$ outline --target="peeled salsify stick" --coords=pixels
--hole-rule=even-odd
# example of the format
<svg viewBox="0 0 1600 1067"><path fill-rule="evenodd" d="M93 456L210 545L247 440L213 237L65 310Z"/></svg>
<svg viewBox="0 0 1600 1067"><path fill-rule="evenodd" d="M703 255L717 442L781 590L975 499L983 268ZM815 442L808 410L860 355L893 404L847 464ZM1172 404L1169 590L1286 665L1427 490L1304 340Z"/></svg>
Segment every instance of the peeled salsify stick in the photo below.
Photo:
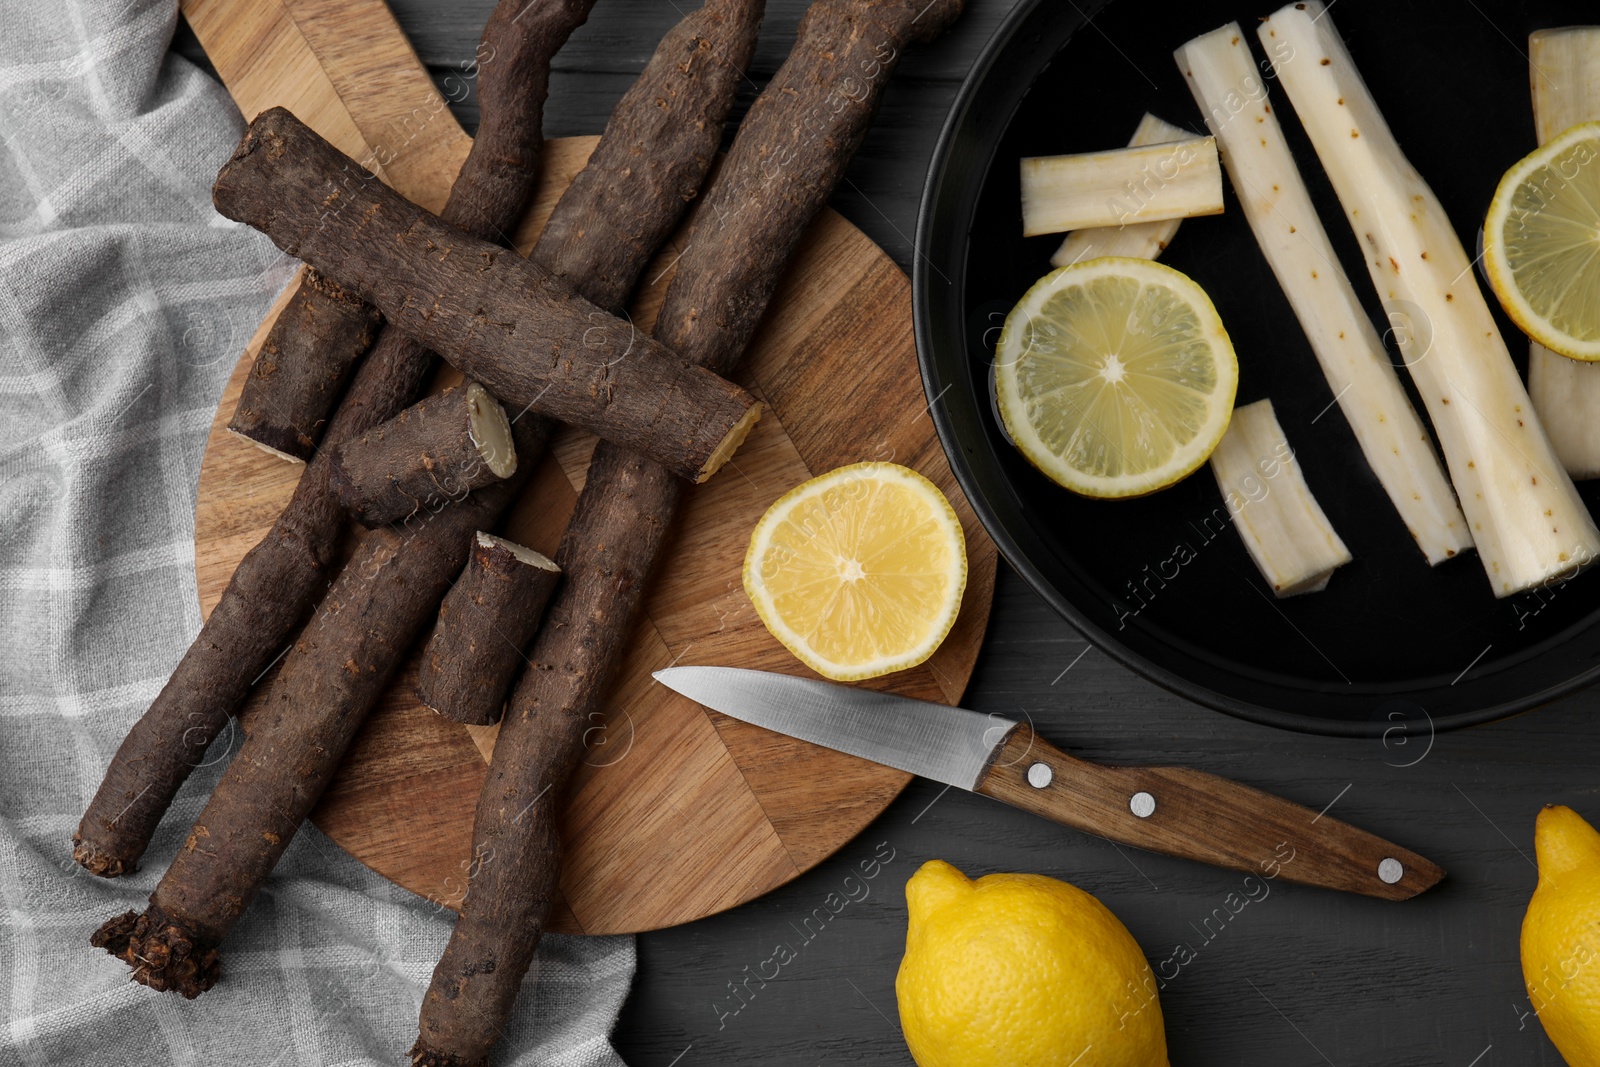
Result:
<svg viewBox="0 0 1600 1067"><path fill-rule="evenodd" d="M545 927L559 876L557 816L593 714L603 707L685 485L645 458L602 442L591 461L585 485L557 556L565 578L530 654L535 667L524 672L506 710L473 826L474 845L492 848L494 859L475 871L454 932L424 998L413 1062L420 1067L466 1067L484 1063L503 1028ZM812 217L832 192L870 124L884 85L905 47L941 34L961 10L957 0L817 0L802 18L791 54L747 114L703 204L656 323L656 336L674 352L720 371L730 371L742 355Z"/></svg>
<svg viewBox="0 0 1600 1067"><path fill-rule="evenodd" d="M512 475L518 464L509 420L500 404L480 385L471 381L423 400L387 422L334 449L331 481L341 502L353 518L369 528L402 520L421 509L462 497L471 490Z"/></svg>
<svg viewBox="0 0 1600 1067"><path fill-rule="evenodd" d="M1472 266L1438 199L1400 150L1322 3L1307 0L1283 7L1260 25L1259 35L1353 227L1373 281L1392 316L1405 315L1411 322L1401 336L1401 352L1430 414L1481 561L1496 597L1509 596L1590 563L1600 551L1600 534L1550 444L1472 272Z"/></svg>
<svg viewBox="0 0 1600 1067"><path fill-rule="evenodd" d="M526 416L513 424L520 465L513 477L475 491L461 503L370 534L330 589L319 612L272 682L265 709L199 818L179 859L160 881L144 914L127 913L103 924L93 941L131 964L134 981L196 997L220 975L216 948L241 915L331 778L344 748L421 631L466 556L474 531L493 525L536 466L548 423ZM603 182L588 182L558 203L550 224L565 227L608 207L617 211L614 224L641 236L624 244L601 276L578 279L568 270L588 260L564 256L574 246L558 242L542 261L553 274L564 275L596 304L619 307L655 249L647 235L665 238L685 209L684 189L710 166L722 123L751 52L761 11L759 0L715 0L671 30L638 82L624 98L588 164L619 171ZM628 167L640 150L656 158L659 167Z"/></svg>
<svg viewBox="0 0 1600 1067"><path fill-rule="evenodd" d="M1021 195L1024 236L1222 213L1223 209L1220 165L1212 138L1192 138L1172 143L1155 144L1083 154L1024 158L1021 162Z"/></svg>
<svg viewBox="0 0 1600 1067"><path fill-rule="evenodd" d="M761 404L726 378L673 356L630 324L586 301L540 265L458 230L372 178L350 187L340 177L354 162L284 108L272 108L255 117L212 189L219 212L263 231L277 245L362 295L385 313L388 321L426 343L516 411L532 409L638 451L692 482L708 479L732 455L760 415ZM340 209L330 213L324 204L335 196Z"/></svg>
<svg viewBox="0 0 1600 1067"><path fill-rule="evenodd" d="M1209 460L1234 524L1254 562L1279 598L1324 590L1335 570L1353 559L1309 489L1268 399L1235 409L1228 429Z"/></svg>
<svg viewBox="0 0 1600 1067"><path fill-rule="evenodd" d="M307 464L288 503L264 538L241 560L223 594L158 696L121 743L73 836L75 861L97 876L116 877L133 870L176 792L259 677L268 670L337 572L344 514L330 488L326 447ZM483 122L450 192L442 217L471 232L489 238L514 230L535 183L543 140L540 130L552 55L587 15L594 0L499 0L484 29L478 86ZM323 438L324 447L344 441L390 418L415 399L436 359L430 351L398 329L385 328L358 368Z"/></svg>
<svg viewBox="0 0 1600 1067"><path fill-rule="evenodd" d="M1367 461L1430 564L1437 564L1473 546L1466 522L1428 434L1404 390L1380 338L1341 267L1291 155L1240 27L1234 22L1180 46L1174 55L1211 129L1246 218L1293 309Z"/></svg>
<svg viewBox="0 0 1600 1067"><path fill-rule="evenodd" d="M1061 267L1094 258L1109 256L1155 259L1165 250L1181 224L1181 217L1161 220L1075 230L1068 234L1050 260L1052 266ZM1146 112L1129 142L1131 148L1200 138L1188 131Z"/></svg>
<svg viewBox="0 0 1600 1067"><path fill-rule="evenodd" d="M1600 478L1600 363L1571 359L1552 352L1536 341L1530 343L1528 389L1535 408L1565 469L1574 479ZM1537 138L1541 145L1573 125L1600 119L1600 27L1583 26L1535 31L1529 38L1530 76Z"/></svg>

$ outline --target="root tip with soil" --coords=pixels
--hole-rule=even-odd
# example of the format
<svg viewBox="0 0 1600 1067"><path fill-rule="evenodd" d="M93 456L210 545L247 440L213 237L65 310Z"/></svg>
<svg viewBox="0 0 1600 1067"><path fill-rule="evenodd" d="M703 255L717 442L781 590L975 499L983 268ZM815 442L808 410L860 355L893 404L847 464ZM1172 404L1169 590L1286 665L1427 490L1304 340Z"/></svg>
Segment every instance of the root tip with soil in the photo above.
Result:
<svg viewBox="0 0 1600 1067"><path fill-rule="evenodd" d="M130 911L105 922L90 938L91 944L128 963L132 969L131 980L159 991L172 991L192 1000L214 985L220 976L220 961L216 949L196 946L194 937L180 925L151 910L143 915Z"/></svg>

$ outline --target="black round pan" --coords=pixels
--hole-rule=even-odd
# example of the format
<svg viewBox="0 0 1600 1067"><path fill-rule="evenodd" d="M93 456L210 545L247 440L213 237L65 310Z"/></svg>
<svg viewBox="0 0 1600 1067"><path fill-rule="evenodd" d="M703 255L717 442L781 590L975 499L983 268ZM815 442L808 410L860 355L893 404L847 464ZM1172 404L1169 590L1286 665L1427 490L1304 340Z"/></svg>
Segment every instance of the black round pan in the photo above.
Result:
<svg viewBox="0 0 1600 1067"><path fill-rule="evenodd" d="M1237 19L1262 60L1253 28L1277 3L1023 0L985 50L955 103L936 151L919 218L913 283L918 351L931 411L961 485L1007 559L1051 605L1112 656L1169 689L1218 710L1266 724L1317 733L1374 736L1423 724L1445 729L1485 722L1548 702L1600 678L1600 575L1593 572L1521 595L1496 600L1474 552L1431 569L1408 535L1357 447L1294 316L1231 193L1225 215L1185 221L1163 261L1195 278L1211 295L1235 343L1241 365L1239 404L1270 397L1315 495L1356 558L1320 593L1274 600L1232 528L1217 529L1222 500L1208 469L1145 499L1109 502L1081 498L1047 480L1007 443L992 406L989 382L994 339L1010 306L1045 272L1060 236L1021 237L1018 158L1123 146L1145 110L1202 134L1203 120L1170 54L1187 39ZM1439 196L1470 251L1501 173L1534 147L1526 37L1536 28L1600 21L1593 3L1468 0L1337 0L1330 12L1402 147ZM1326 228L1376 324L1388 325L1339 207L1280 85L1268 89ZM1527 342L1489 296L1508 344L1525 371ZM1591 511L1600 500L1600 482L1579 484Z"/></svg>

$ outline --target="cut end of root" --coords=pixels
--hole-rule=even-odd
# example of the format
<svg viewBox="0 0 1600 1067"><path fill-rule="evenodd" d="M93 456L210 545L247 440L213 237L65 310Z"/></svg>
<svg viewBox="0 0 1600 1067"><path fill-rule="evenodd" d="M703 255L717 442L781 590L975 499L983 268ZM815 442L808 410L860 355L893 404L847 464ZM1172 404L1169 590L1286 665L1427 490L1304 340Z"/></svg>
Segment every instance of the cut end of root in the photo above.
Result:
<svg viewBox="0 0 1600 1067"><path fill-rule="evenodd" d="M411 1067L487 1067L487 1056L474 1059L463 1059L453 1055L434 1051L427 1048L420 1038L409 1053Z"/></svg>
<svg viewBox="0 0 1600 1067"><path fill-rule="evenodd" d="M721 468L733 455L743 443L761 416L763 407L759 402L751 405L742 417L716 447L695 479L696 484L705 482Z"/></svg>
<svg viewBox="0 0 1600 1067"><path fill-rule="evenodd" d="M466 401L468 407L469 437L490 470L500 479L508 478L516 472L518 460L514 444L511 425L501 404L477 382L470 382L467 388Z"/></svg>
<svg viewBox="0 0 1600 1067"><path fill-rule="evenodd" d="M283 460L298 464L306 464L307 456L299 455L268 443L231 424L227 428L228 432L246 441L260 449ZM286 442L279 442L290 448L297 447L293 443Z"/></svg>
<svg viewBox="0 0 1600 1067"><path fill-rule="evenodd" d="M91 937L90 943L129 964L132 969L131 980L159 991L172 991L193 1000L214 985L220 976L220 964L216 948L196 945L196 937L178 923L169 919L153 904L145 914L127 912L104 923Z"/></svg>
<svg viewBox="0 0 1600 1067"><path fill-rule="evenodd" d="M500 548L511 553L518 561L526 565L553 572L560 572L560 567L545 555L518 543L479 530L476 534L476 545L485 548Z"/></svg>
<svg viewBox="0 0 1600 1067"><path fill-rule="evenodd" d="M73 857L76 863L91 874L106 878L117 878L134 869L134 864L103 851L75 835L73 841L74 846Z"/></svg>

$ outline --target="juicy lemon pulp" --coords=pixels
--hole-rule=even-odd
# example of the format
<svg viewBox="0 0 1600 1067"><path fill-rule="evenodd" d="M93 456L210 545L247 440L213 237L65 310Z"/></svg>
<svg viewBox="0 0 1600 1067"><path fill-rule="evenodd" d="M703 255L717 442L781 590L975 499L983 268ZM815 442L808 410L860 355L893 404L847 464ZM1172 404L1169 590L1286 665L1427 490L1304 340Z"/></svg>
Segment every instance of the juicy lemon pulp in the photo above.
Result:
<svg viewBox="0 0 1600 1067"><path fill-rule="evenodd" d="M1501 180L1484 227L1485 264L1492 286L1508 313L1524 331L1551 350L1577 359L1600 360L1600 122L1572 127L1511 168Z"/></svg>
<svg viewBox="0 0 1600 1067"><path fill-rule="evenodd" d="M921 474L896 464L868 462L843 467L802 484L778 500L756 525L747 554L743 574L745 589L764 624L794 654L818 673L836 680L862 680L917 665L928 658L948 634L960 605L967 574L964 538L955 513L941 492Z"/></svg>
<svg viewBox="0 0 1600 1067"><path fill-rule="evenodd" d="M1015 444L1034 465L1064 487L1095 497L1141 496L1179 481L1205 462L1227 427L1237 383L1237 364L1231 343L1210 301L1195 282L1171 268L1147 260L1107 257L1064 267L1044 277L1020 300L1007 319L997 351L995 386L1001 417Z"/></svg>

